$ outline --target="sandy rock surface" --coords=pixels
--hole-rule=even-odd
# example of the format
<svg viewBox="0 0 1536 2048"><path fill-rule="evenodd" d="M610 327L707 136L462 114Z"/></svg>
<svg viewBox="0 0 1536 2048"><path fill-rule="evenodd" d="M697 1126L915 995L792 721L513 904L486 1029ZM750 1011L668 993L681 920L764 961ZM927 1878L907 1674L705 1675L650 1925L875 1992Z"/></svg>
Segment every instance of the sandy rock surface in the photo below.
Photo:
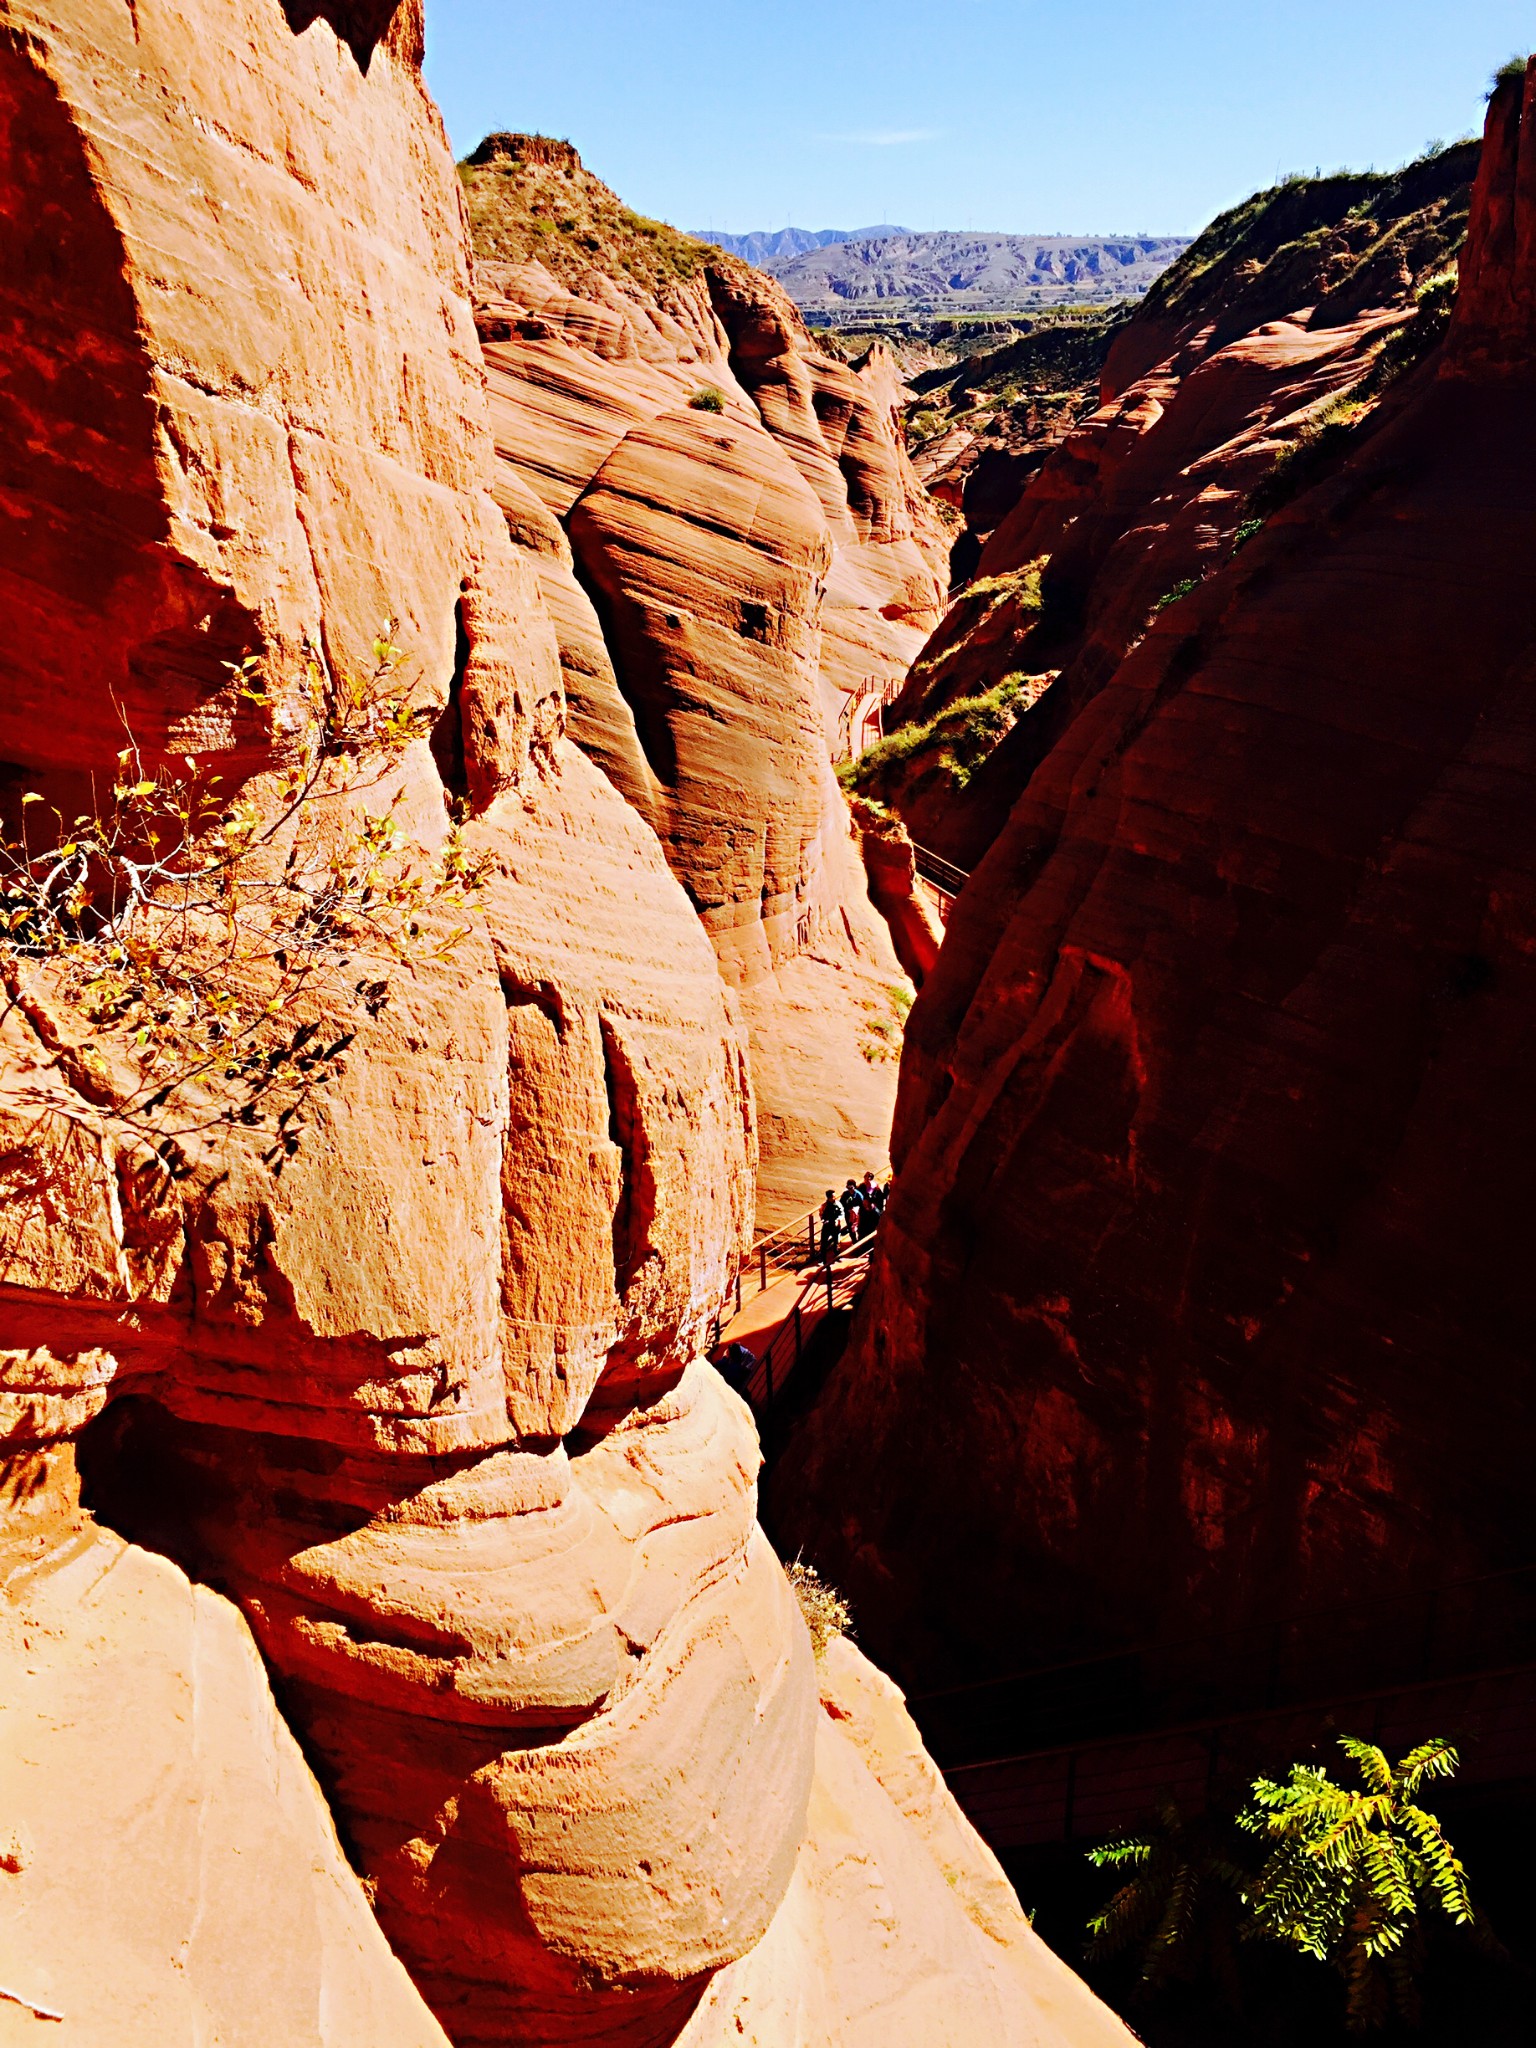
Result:
<svg viewBox="0 0 1536 2048"><path fill-rule="evenodd" d="M82 1516L48 1529L12 1499L0 1543L0 1796L6 1818L0 1848L0 2040L51 2039L72 2048L151 2048L212 2037L235 2048L378 2048L445 2048L446 2038L386 1943L309 1768L274 1704L266 1673L238 1609L161 1558L127 1544Z"/></svg>
<svg viewBox="0 0 1536 2048"><path fill-rule="evenodd" d="M865 2048L895 2041L949 2048L990 2040L1025 2048L1066 2040L1087 2048L1124 2048L1134 2037L1037 1938L995 1860L959 1810L924 1751L899 1691L845 1639L834 1638L819 1665L820 1703L809 1831L791 1886L770 1928L753 1952L717 1976L679 2040L679 2048L722 2048L742 2040L762 2048Z"/></svg>

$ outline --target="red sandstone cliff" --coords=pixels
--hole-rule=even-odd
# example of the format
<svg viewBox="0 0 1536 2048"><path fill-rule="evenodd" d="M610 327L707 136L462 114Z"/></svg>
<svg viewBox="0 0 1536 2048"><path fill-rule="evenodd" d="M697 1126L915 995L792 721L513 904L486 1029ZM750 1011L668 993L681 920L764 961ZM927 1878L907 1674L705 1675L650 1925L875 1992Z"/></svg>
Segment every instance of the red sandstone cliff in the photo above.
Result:
<svg viewBox="0 0 1536 2048"><path fill-rule="evenodd" d="M939 615L943 542L896 433L878 364L867 380L816 351L793 304L760 272L629 214L568 148L535 137L491 137L465 170L502 499L514 537L532 550L559 632L575 737L654 828L703 921L748 1027L758 1117L760 1218L770 1227L816 1203L828 1181L886 1152L895 1070L882 1056L903 976L882 919L873 911L846 805L829 770L844 708L901 676Z"/></svg>
<svg viewBox="0 0 1536 2048"><path fill-rule="evenodd" d="M265 0L5 0L0 7L0 441L5 453L0 795L82 795L111 775L125 726L148 762L192 754L271 810L315 659L351 678L389 613L431 731L378 758L354 805L430 851L460 797L486 877L461 942L412 954L317 1089L286 1153L237 1117L155 1149L119 1115L127 1048L89 1043L61 979L8 953L0 1030L0 1619L6 2010L86 2044L350 2044L835 2042L887 2038L1117 2043L1124 2031L1044 1949L928 1768L888 1688L850 1649L818 1673L792 1593L755 1524L756 1434L698 1350L750 1218L753 1135L745 1049L712 949L651 828L566 736L559 629L499 507L455 171L419 76L418 7ZM225 665L255 654L268 687L253 705Z"/></svg>
<svg viewBox="0 0 1536 2048"><path fill-rule="evenodd" d="M1248 546L1151 627L1061 728L960 899L909 1026L898 1109L895 1195L849 1357L774 1481L778 1521L857 1599L876 1647L908 1646L907 1669L994 1668L1421 1584L1524 1560L1533 1318L1530 1257L1536 901L1532 735L1536 525L1536 66L1494 95L1454 319L1445 348L1324 480L1273 514ZM1273 334L1253 372L1271 390L1287 354L1313 361L1307 337ZM1205 371L1194 371L1163 418L1170 423ZM1206 358L1222 390L1240 373Z"/></svg>
<svg viewBox="0 0 1536 2048"><path fill-rule="evenodd" d="M869 792L894 803L917 838L969 870L994 838L1031 773L1176 594L1223 567L1309 468L1380 427L1411 383L1411 366L1442 333L1451 265L1463 230L1477 148L1464 144L1429 155L1399 172L1290 181L1219 218L1159 281L1109 349L1098 410L1048 455L982 551L975 575L917 660L891 719L912 728L1015 675L1030 679L1011 731L966 779L945 771L938 746L923 747L899 770L869 780Z"/></svg>

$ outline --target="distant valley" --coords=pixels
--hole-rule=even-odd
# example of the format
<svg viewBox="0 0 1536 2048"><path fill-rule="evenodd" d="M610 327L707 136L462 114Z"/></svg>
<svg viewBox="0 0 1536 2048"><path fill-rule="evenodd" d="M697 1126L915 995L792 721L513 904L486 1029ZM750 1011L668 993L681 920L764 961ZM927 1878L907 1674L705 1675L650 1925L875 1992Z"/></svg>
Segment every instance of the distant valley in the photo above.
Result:
<svg viewBox="0 0 1536 2048"><path fill-rule="evenodd" d="M884 227L851 231L788 229L731 236L701 236L775 274L803 312L824 319L867 318L872 312L923 315L1022 312L1065 303L1103 303L1140 296L1189 244L1188 237L1131 236L1071 237L944 231L919 232Z"/></svg>

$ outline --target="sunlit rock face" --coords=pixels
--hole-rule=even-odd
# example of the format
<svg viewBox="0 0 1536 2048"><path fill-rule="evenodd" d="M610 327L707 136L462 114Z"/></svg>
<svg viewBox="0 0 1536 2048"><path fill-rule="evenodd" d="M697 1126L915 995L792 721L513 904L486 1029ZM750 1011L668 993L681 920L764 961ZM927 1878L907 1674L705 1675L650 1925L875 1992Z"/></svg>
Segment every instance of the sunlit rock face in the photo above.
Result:
<svg viewBox="0 0 1536 2048"><path fill-rule="evenodd" d="M1389 173L1346 173L1284 183L1229 209L1163 275L1109 344L1095 409L1036 453L1028 480L986 541L973 576L915 662L891 720L918 721L1021 673L1050 682L961 787L939 767L908 766L897 788L875 790L895 803L915 839L970 871L997 835L1029 777L1096 692L1110 680L1165 601L1223 567L1274 507L1264 496L1289 464L1293 482L1364 411L1396 404L1407 365L1441 339L1480 148L1464 141Z"/></svg>
<svg viewBox="0 0 1536 2048"><path fill-rule="evenodd" d="M762 273L680 238L634 243L633 219L575 157L548 164L544 137L491 137L466 168L501 503L514 539L530 556L556 621L575 737L654 828L707 929L749 1031L758 1118L760 1219L774 1226L818 1203L828 1181L882 1163L888 1138L904 977L883 919L872 909L856 836L829 769L843 708L898 680L939 615L944 539L912 474L878 363L865 376L818 353L793 306ZM593 231L553 253L559 226L591 214ZM509 262L495 252L530 241L550 260Z"/></svg>
<svg viewBox="0 0 1536 2048"><path fill-rule="evenodd" d="M751 1221L754 1138L746 1047L710 941L650 825L566 734L559 627L492 491L493 459L454 167L420 77L417 9L188 0L0 5L0 410L5 448L3 799L90 791L130 734L146 763L192 755L264 806L313 660L355 678L388 616L426 732L378 762L368 799L428 850L444 840L453 798L484 878L459 940L411 952L309 1103L288 1154L254 1126L185 1131L163 1156L113 1113L115 1070L92 1057L46 974L19 978L0 1017L1 1704L27 1735L5 1749L6 1870L23 1946L1 1973L9 1997L93 2043L409 2044L735 2042L761 1943L826 2040L867 2039L881 1945L961 1960L983 2041L1125 2038L1075 1982L1054 2033L1028 2032L1000 1987L1062 1981L937 1788L872 1793L836 1746L794 1596L756 1525L752 1419L698 1354ZM874 1892L826 1813L858 1797L891 1885ZM263 704L242 696L227 665L258 656L268 682Z"/></svg>
<svg viewBox="0 0 1536 2048"><path fill-rule="evenodd" d="M1522 1561L1528 1553L1521 1405L1529 1401L1533 1300L1523 1232L1532 1201L1533 838L1530 650L1536 642L1536 347L1530 267L1531 86L1494 95L1451 331L1337 473L1274 514L1229 565L1162 614L1050 748L962 896L909 1025L897 1117L895 1193L850 1356L774 1484L779 1524L857 1599L872 1647L928 1674L1046 1659L1394 1591Z"/></svg>

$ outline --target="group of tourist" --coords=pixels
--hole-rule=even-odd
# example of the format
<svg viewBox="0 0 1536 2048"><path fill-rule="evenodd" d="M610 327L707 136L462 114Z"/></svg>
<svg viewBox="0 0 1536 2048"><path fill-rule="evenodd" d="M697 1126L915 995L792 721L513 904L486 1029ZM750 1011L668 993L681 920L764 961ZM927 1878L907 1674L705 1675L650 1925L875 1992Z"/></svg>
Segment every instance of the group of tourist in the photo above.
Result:
<svg viewBox="0 0 1536 2048"><path fill-rule="evenodd" d="M871 1235L877 1228L886 1204L888 1188L876 1181L872 1172L866 1171L861 1182L849 1178L841 1195L829 1189L819 1214L820 1229L819 1247L821 1262L829 1266L835 1258L844 1239L850 1246Z"/></svg>
<svg viewBox="0 0 1536 2048"><path fill-rule="evenodd" d="M866 1172L860 1182L849 1178L840 1196L830 1188L819 1214L819 1258L824 1267L830 1269L845 1244L851 1247L870 1238L878 1227L888 1196L888 1185L877 1182L872 1172ZM738 1338L710 1355L718 1370L735 1391L748 1398L759 1357ZM827 1275L830 1302L831 1271Z"/></svg>

